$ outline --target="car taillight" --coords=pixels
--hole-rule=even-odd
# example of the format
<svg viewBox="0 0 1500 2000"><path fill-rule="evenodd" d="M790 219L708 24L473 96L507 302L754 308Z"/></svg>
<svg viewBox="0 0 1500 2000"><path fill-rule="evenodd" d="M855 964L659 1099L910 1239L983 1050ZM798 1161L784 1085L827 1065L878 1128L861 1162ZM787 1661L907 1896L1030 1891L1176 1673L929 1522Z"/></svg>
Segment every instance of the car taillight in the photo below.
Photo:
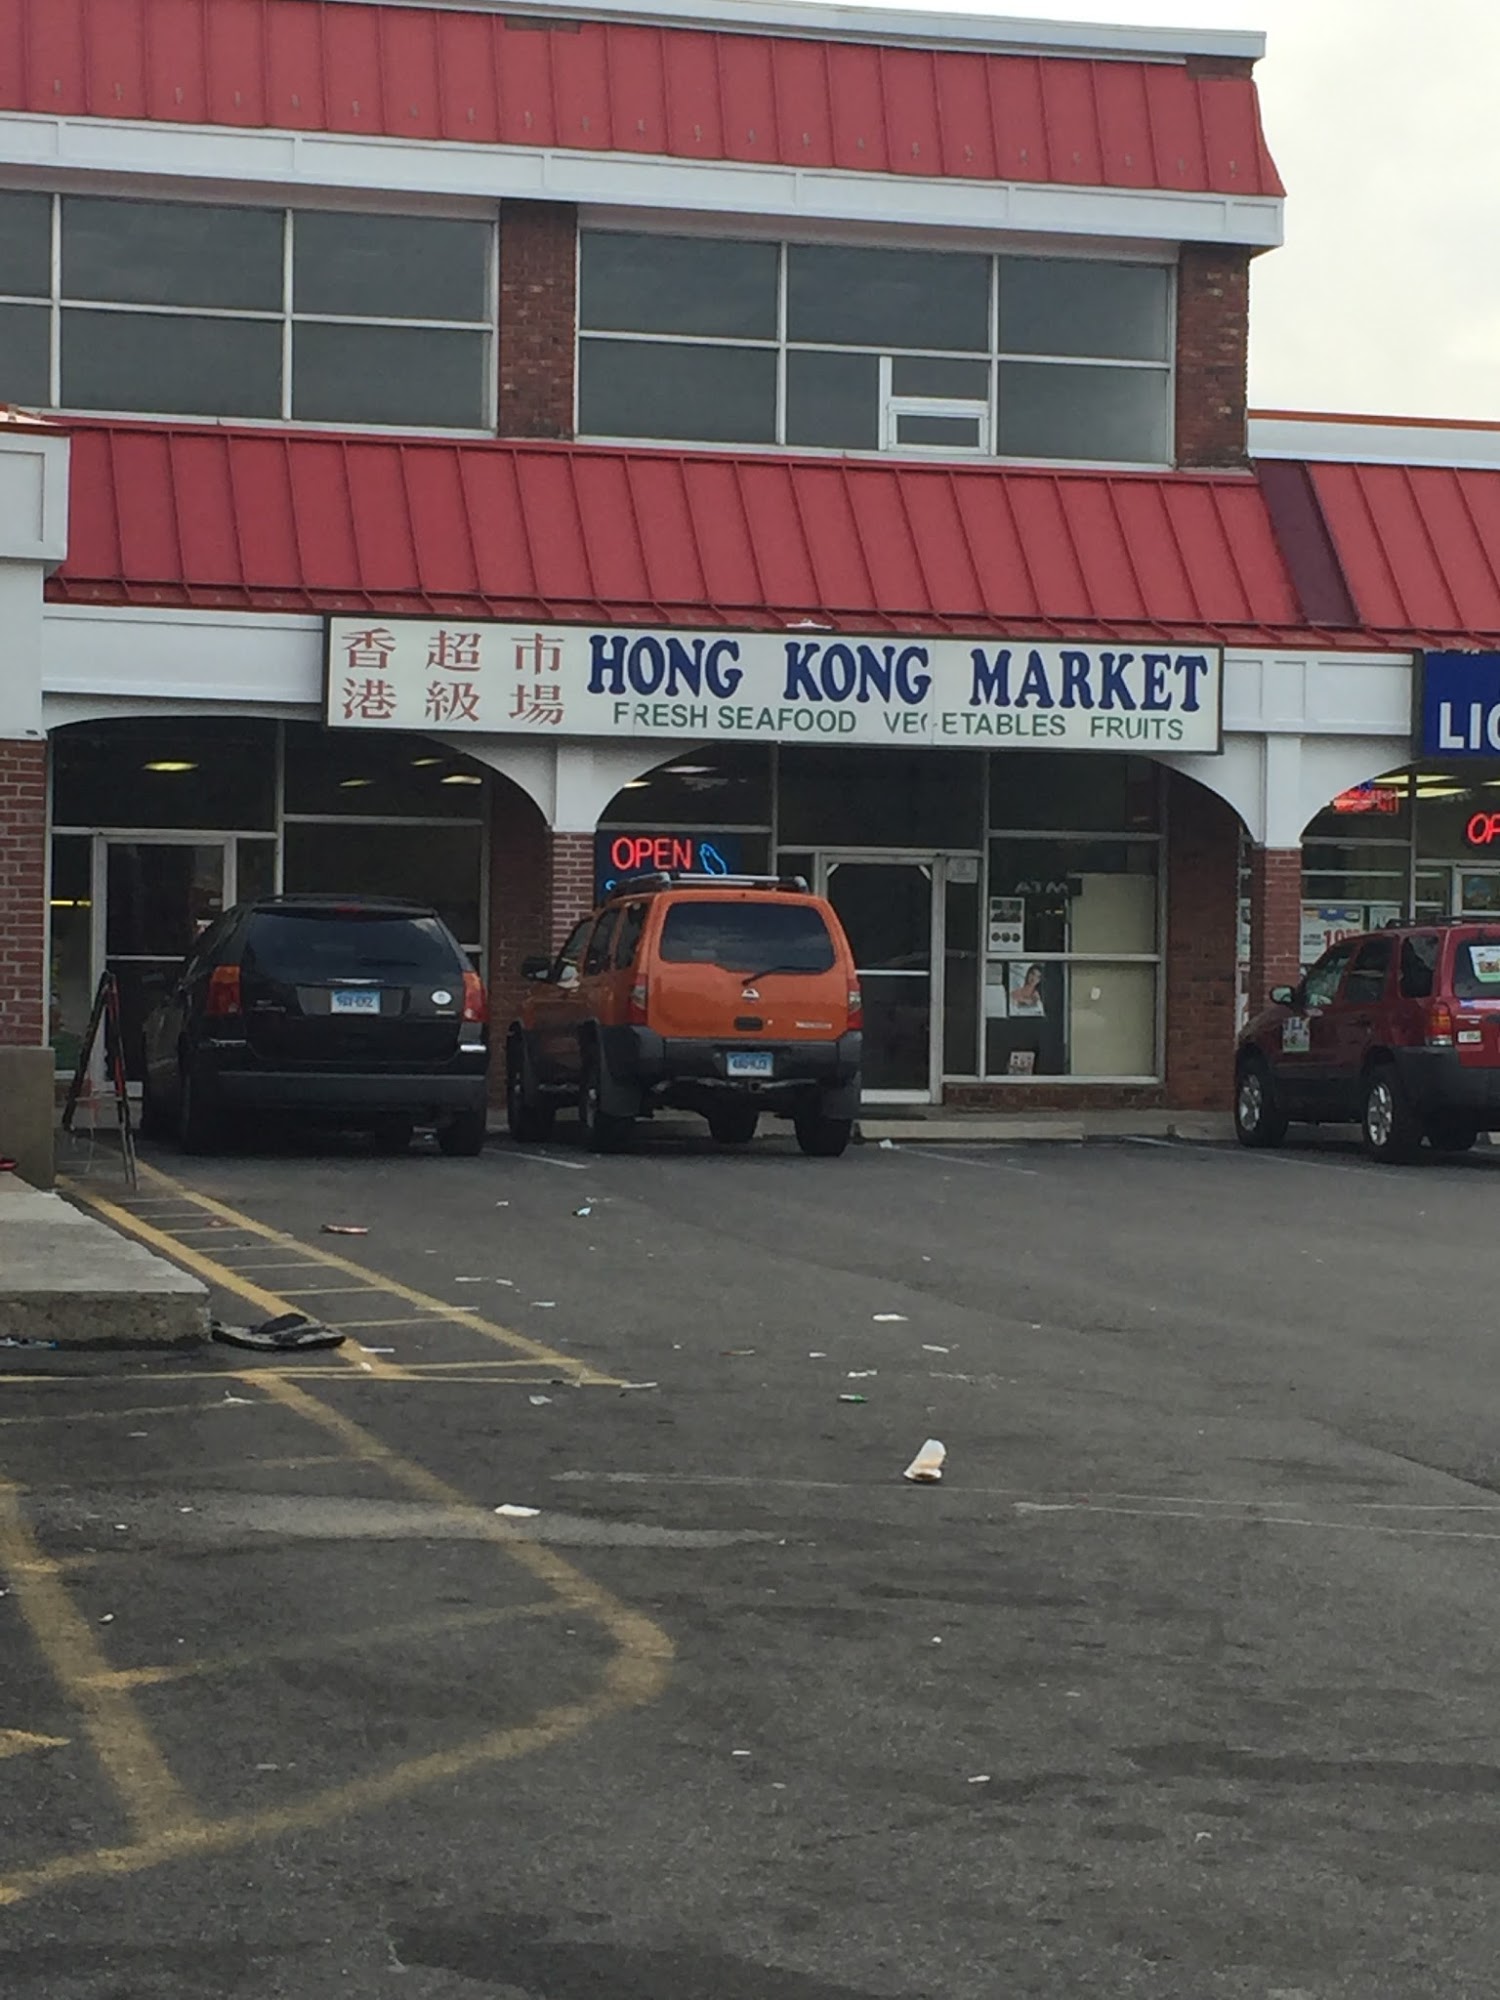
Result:
<svg viewBox="0 0 1500 2000"><path fill-rule="evenodd" d="M205 997L204 1012L207 1017L222 1017L239 1015L242 1011L241 968L237 965L220 965L212 969Z"/></svg>
<svg viewBox="0 0 1500 2000"><path fill-rule="evenodd" d="M850 1030L862 1029L862 995L860 987L853 987L849 990L847 1010L847 1025Z"/></svg>
<svg viewBox="0 0 1500 2000"><path fill-rule="evenodd" d="M636 982L631 988L627 1010L627 1022L633 1025L646 1025L648 1016L648 982L644 979Z"/></svg>
<svg viewBox="0 0 1500 2000"><path fill-rule="evenodd" d="M483 982L478 972L471 969L463 973L463 992L462 1021L485 1024L488 1015L486 994Z"/></svg>
<svg viewBox="0 0 1500 2000"><path fill-rule="evenodd" d="M1432 1047L1452 1047L1454 1042L1454 1020L1451 1008L1445 1002L1435 1002L1430 1004L1427 1011L1426 1044Z"/></svg>

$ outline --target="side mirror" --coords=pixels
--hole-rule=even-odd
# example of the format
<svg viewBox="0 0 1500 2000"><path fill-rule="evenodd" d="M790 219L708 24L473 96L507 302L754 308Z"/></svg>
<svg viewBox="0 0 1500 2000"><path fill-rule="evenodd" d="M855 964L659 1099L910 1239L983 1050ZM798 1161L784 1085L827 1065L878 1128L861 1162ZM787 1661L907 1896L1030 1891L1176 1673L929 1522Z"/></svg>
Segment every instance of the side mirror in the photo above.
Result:
<svg viewBox="0 0 1500 2000"><path fill-rule="evenodd" d="M1270 988L1268 997L1273 1004L1289 1007L1297 1005L1297 989L1288 985L1278 985Z"/></svg>
<svg viewBox="0 0 1500 2000"><path fill-rule="evenodd" d="M549 979L552 961L544 956L528 956L522 961L521 972L522 978L529 981L543 981Z"/></svg>

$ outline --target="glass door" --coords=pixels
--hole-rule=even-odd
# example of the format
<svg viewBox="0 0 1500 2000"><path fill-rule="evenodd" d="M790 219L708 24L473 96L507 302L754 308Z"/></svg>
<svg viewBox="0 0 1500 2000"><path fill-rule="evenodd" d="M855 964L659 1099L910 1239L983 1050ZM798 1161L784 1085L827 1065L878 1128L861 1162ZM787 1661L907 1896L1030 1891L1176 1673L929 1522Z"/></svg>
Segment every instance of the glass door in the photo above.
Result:
<svg viewBox="0 0 1500 2000"><path fill-rule="evenodd" d="M820 888L840 918L853 950L863 998L863 1083L867 1099L931 1103L940 1084L934 1039L934 965L940 963L939 908L934 892L937 858L825 854L820 857Z"/></svg>
<svg viewBox="0 0 1500 2000"><path fill-rule="evenodd" d="M204 928L225 910L233 893L233 841L200 836L175 837L103 838L103 964L118 977L126 1074L133 1083L141 1079L141 1024Z"/></svg>

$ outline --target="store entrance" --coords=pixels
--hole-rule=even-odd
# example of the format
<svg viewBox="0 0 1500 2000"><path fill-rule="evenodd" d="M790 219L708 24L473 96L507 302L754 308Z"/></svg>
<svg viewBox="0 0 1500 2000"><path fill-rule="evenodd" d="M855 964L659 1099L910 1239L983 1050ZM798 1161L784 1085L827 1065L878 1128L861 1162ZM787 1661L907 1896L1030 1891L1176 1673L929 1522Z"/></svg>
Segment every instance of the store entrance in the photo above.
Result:
<svg viewBox="0 0 1500 2000"><path fill-rule="evenodd" d="M940 865L937 856L824 853L819 857L818 887L835 909L851 942L863 998L863 1080L866 1099L878 1102L933 1102L940 1090L940 1063L933 1026L941 1011L933 969L942 965L941 905L934 888Z"/></svg>
<svg viewBox="0 0 1500 2000"><path fill-rule="evenodd" d="M122 1033L127 1077L136 1082L141 1076L141 1030L145 1017L165 989L202 930L228 907L226 893L233 868L233 842L230 838L157 836L102 839L104 875L104 966L116 974L120 996Z"/></svg>

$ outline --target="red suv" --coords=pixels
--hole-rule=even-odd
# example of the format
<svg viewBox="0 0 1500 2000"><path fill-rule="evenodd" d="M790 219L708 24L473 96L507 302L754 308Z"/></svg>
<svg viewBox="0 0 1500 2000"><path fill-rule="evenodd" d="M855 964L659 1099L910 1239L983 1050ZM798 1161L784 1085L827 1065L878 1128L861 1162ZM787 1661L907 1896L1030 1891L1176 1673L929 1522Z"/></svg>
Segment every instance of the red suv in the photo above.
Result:
<svg viewBox="0 0 1500 2000"><path fill-rule="evenodd" d="M1325 953L1294 987L1271 988L1272 1006L1242 1031L1236 1052L1235 1115L1238 1138L1246 1146L1274 1146L1283 1140L1289 1122L1362 1122L1366 1150L1373 1159L1393 1163L1412 1159L1425 1139L1438 1152L1457 1153L1472 1147L1479 1132L1500 1130L1500 923L1454 919L1395 927L1342 940Z"/></svg>

